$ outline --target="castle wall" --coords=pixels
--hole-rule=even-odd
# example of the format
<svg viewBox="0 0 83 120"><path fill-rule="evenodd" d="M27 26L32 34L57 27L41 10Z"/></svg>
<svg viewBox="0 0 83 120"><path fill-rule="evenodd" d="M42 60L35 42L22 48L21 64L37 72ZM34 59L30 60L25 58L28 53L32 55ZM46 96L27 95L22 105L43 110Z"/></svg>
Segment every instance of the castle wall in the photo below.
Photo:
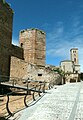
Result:
<svg viewBox="0 0 83 120"><path fill-rule="evenodd" d="M8 51L9 51L10 47L11 47L12 33L12 24L13 16L13 12L9 5L7 3L3 3L3 0L0 0L0 76L2 75L9 76L10 74L10 59L11 61L10 57L11 58ZM0 77L0 80L0 81L4 79Z"/></svg>
<svg viewBox="0 0 83 120"><path fill-rule="evenodd" d="M11 56L14 56L18 58L23 60L24 58L24 52L23 48L13 45L12 44L10 52Z"/></svg>
<svg viewBox="0 0 83 120"><path fill-rule="evenodd" d="M12 28L13 16L13 12L9 5L7 3L3 3L3 0L0 0L0 43L3 43L7 48L7 46L11 46L12 38Z"/></svg>
<svg viewBox="0 0 83 120"><path fill-rule="evenodd" d="M0 0L0 81L6 80L4 81L8 80L8 79L1 77L4 76L10 76L10 68L11 56L14 56L19 58L22 59L24 58L23 53L23 49L16 46L12 45L12 32L13 16L13 12L9 5L5 2L2 0Z"/></svg>
<svg viewBox="0 0 83 120"><path fill-rule="evenodd" d="M26 75L24 74L27 74L27 63L23 61L25 60L22 60L16 57L11 57L11 66L10 73L10 77L22 78Z"/></svg>
<svg viewBox="0 0 83 120"><path fill-rule="evenodd" d="M61 84L61 80L62 80L61 76L57 73L53 72L50 68L51 67L47 68L49 67L43 67L27 63L28 62L24 62L24 60L21 60L15 57L12 57L11 60L11 70L10 71L11 77L22 78L24 80L31 79L31 80L46 81L48 84L49 82L52 87L54 84ZM20 82L18 80L17 78L17 82Z"/></svg>

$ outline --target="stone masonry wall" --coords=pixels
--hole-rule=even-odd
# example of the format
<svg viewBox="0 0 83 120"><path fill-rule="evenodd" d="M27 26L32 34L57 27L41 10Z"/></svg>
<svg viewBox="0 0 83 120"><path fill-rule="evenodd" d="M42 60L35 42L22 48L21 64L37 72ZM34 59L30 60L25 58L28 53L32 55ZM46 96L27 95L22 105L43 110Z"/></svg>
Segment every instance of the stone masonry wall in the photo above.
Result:
<svg viewBox="0 0 83 120"><path fill-rule="evenodd" d="M13 16L13 12L9 5L5 2L2 0L0 0L0 81L7 80L9 79L5 79L1 76L10 76L10 68L11 56L14 56L19 58L22 59L24 58L23 53L23 49L19 47L12 45L12 30Z"/></svg>
<svg viewBox="0 0 83 120"><path fill-rule="evenodd" d="M45 66L45 49L46 51L45 45L46 47L45 42L45 33L44 32L37 29L29 29L25 30L22 30L20 33L19 39L20 43L20 45L24 50L24 58L26 62L34 64L39 65Z"/></svg>
<svg viewBox="0 0 83 120"><path fill-rule="evenodd" d="M45 81L46 81L48 85L47 86L50 84L52 86L56 84L61 84L61 80L62 80L61 76L57 73L53 72L50 68L49 66L49 68L44 66L44 67L39 66L27 63L28 62L24 62L24 61L14 57L12 57L11 62L11 72L10 70L11 77L21 78L27 80L28 78L32 80Z"/></svg>
<svg viewBox="0 0 83 120"><path fill-rule="evenodd" d="M35 31L32 31L24 30L20 32L20 38L19 36L20 41L19 39L20 44L20 48L21 46L24 50L24 59L27 63L31 62L29 63L34 63L34 59L35 51L34 52L35 48Z"/></svg>
<svg viewBox="0 0 83 120"><path fill-rule="evenodd" d="M28 63L24 62L25 61L15 57L11 57L11 66L10 73L10 77L22 78L26 75L24 74L27 74L27 64Z"/></svg>
<svg viewBox="0 0 83 120"><path fill-rule="evenodd" d="M45 66L46 55L45 50L46 52L46 45L45 40L46 42L45 37L45 33L43 31L37 30L36 29L36 34L35 47L35 64Z"/></svg>
<svg viewBox="0 0 83 120"><path fill-rule="evenodd" d="M16 46L12 44L10 53L12 57L13 56L14 56L18 58L23 60L24 58L24 52L23 48Z"/></svg>
<svg viewBox="0 0 83 120"><path fill-rule="evenodd" d="M9 76L10 72L10 56L8 50L9 50L11 46L12 34L12 24L13 16L13 12L9 5L7 3L3 3L3 0L0 0L0 76L3 75ZM1 77L0 79L1 81Z"/></svg>

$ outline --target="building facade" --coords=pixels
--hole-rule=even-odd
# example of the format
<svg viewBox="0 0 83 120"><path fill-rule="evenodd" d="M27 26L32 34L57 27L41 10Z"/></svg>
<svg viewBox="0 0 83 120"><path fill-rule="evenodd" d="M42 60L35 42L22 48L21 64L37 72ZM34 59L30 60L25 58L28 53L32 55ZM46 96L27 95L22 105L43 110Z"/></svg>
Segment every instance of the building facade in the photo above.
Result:
<svg viewBox="0 0 83 120"><path fill-rule="evenodd" d="M64 71L65 72L66 82L80 81L79 80L80 68L78 56L78 48L72 48L70 51L70 60L67 60L61 61L60 66L63 72Z"/></svg>
<svg viewBox="0 0 83 120"><path fill-rule="evenodd" d="M63 60L65 61L61 61L60 65L62 70L66 73L69 73L67 72L72 73L74 72L74 63L70 60Z"/></svg>

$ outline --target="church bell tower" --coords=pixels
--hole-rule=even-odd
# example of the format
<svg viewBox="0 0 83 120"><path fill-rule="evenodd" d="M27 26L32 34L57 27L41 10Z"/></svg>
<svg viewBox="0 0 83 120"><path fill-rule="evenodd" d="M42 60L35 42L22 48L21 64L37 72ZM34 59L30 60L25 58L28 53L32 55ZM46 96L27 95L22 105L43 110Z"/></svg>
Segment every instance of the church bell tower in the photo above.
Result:
<svg viewBox="0 0 83 120"><path fill-rule="evenodd" d="M74 72L76 73L80 73L80 68L78 56L78 48L72 48L70 51L71 60L74 64Z"/></svg>
<svg viewBox="0 0 83 120"><path fill-rule="evenodd" d="M70 51L71 57L71 61L73 61L75 65L78 65L79 64L78 55L78 48L72 48Z"/></svg>

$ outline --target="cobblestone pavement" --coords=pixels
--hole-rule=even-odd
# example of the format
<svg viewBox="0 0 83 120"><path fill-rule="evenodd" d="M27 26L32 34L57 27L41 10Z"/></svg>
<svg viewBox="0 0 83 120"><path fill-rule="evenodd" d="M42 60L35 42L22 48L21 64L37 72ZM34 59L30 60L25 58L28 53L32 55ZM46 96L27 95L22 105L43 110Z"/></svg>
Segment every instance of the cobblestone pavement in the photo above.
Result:
<svg viewBox="0 0 83 120"><path fill-rule="evenodd" d="M17 120L83 120L83 82L78 82L80 83L68 83L64 85L56 87L58 88L56 89L54 88L50 90L48 90L46 94L35 104L20 112L19 114L20 118Z"/></svg>

